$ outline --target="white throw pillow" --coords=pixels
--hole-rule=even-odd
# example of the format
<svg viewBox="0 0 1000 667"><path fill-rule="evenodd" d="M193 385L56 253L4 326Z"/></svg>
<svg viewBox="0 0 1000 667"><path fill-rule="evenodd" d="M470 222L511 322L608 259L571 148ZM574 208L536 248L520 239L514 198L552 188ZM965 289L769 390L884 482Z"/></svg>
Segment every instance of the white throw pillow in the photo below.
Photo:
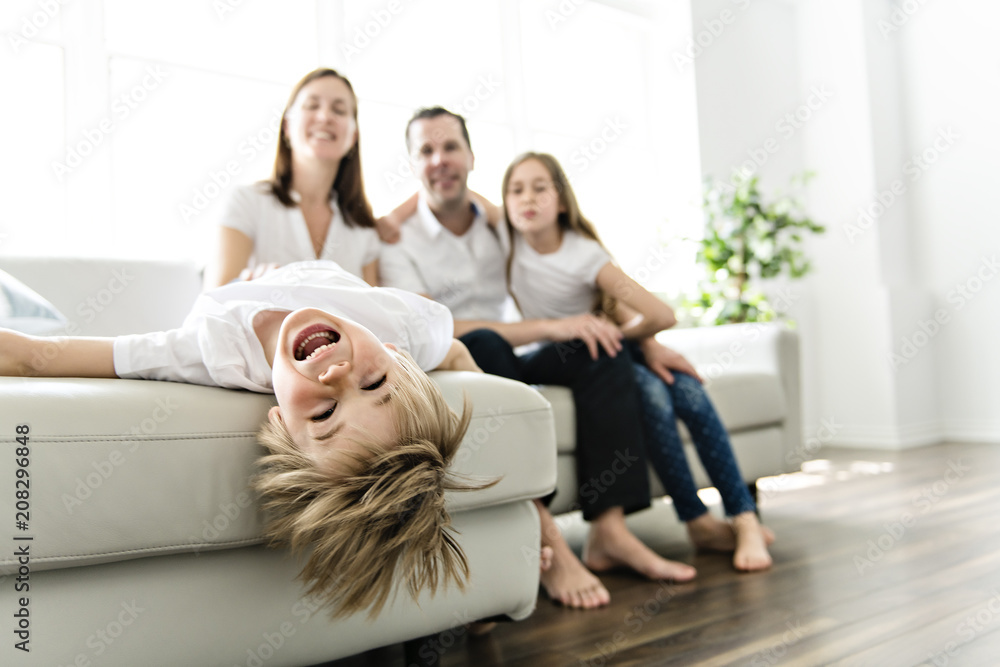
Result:
<svg viewBox="0 0 1000 667"><path fill-rule="evenodd" d="M0 270L0 328L6 328L29 334L42 334L51 333L61 329L67 324L67 319L49 302L29 287L6 272Z"/></svg>

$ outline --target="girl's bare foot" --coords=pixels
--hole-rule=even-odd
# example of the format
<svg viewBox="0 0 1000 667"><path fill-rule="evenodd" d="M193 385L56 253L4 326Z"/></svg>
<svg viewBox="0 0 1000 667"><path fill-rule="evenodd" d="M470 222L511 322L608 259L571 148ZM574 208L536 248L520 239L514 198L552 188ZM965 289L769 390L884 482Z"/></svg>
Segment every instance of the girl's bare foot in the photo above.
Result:
<svg viewBox="0 0 1000 667"><path fill-rule="evenodd" d="M737 548L737 540L734 528L731 523L718 519L709 512L706 512L700 516L690 521L686 525L690 540L697 548L715 551L732 552ZM758 523L766 545L774 543L775 536L772 530Z"/></svg>
<svg viewBox="0 0 1000 667"><path fill-rule="evenodd" d="M671 580L683 582L693 579L696 575L696 570L691 566L662 558L641 542L626 526L622 509L618 507L605 512L591 523L591 528L584 551L583 561L591 569L598 572L623 567L631 569L653 580Z"/></svg>
<svg viewBox="0 0 1000 667"><path fill-rule="evenodd" d="M732 524L736 539L736 546L733 561L735 569L743 571L755 571L767 569L772 565L772 559L767 549L768 543L764 529L760 524L754 512L745 512L733 517Z"/></svg>
<svg viewBox="0 0 1000 667"><path fill-rule="evenodd" d="M610 593L595 575L586 569L566 542L548 509L536 500L542 528L540 563L541 567L540 582L552 600L570 608L591 609L606 605L610 602Z"/></svg>

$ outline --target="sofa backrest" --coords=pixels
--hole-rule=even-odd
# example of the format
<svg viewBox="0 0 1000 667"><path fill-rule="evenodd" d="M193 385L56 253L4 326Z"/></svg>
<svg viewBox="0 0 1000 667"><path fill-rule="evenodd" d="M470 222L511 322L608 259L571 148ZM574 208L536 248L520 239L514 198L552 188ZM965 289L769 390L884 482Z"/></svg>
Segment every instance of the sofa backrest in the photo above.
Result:
<svg viewBox="0 0 1000 667"><path fill-rule="evenodd" d="M117 259L109 258L1 257L0 267L47 299L66 316L70 323L64 333L87 336L110 336L166 330L180 326L200 291L201 283L201 268L195 262Z"/></svg>

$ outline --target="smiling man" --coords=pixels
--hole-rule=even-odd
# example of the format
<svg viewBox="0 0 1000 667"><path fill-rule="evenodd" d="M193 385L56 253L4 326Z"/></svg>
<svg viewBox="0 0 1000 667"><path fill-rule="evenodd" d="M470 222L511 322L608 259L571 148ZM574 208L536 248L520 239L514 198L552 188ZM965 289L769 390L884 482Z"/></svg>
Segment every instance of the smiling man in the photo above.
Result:
<svg viewBox="0 0 1000 667"><path fill-rule="evenodd" d="M325 600L338 615L368 608L376 614L391 593L399 561L414 563L412 570L400 572L413 596L425 588L433 590L453 579L460 587L469 573L464 555L448 531L450 520L442 502L445 489L465 487L451 483L446 472L468 426L469 407L461 417L452 412L425 371L435 369L478 370L464 346L452 338L452 316L445 307L407 291L371 287L333 262L315 261L287 265L257 280L231 283L200 296L182 327L168 331L107 338L38 338L0 329L0 375L123 378L176 381L276 394L277 402L259 436L268 451L255 482L269 516L267 533L272 542L310 553L301 576L311 593Z"/></svg>

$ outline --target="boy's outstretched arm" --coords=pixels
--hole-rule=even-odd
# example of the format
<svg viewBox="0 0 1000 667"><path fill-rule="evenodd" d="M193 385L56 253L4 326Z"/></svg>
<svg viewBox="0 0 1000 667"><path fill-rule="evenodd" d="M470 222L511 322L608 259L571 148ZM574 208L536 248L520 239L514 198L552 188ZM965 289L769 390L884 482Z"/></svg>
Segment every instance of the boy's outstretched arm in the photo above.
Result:
<svg viewBox="0 0 1000 667"><path fill-rule="evenodd" d="M0 328L0 376L116 378L113 360L114 338L60 337L35 337Z"/></svg>
<svg viewBox="0 0 1000 667"><path fill-rule="evenodd" d="M475 362L469 351L463 343L457 339L453 339L450 349L445 358L434 370L463 370L479 372L483 372Z"/></svg>

